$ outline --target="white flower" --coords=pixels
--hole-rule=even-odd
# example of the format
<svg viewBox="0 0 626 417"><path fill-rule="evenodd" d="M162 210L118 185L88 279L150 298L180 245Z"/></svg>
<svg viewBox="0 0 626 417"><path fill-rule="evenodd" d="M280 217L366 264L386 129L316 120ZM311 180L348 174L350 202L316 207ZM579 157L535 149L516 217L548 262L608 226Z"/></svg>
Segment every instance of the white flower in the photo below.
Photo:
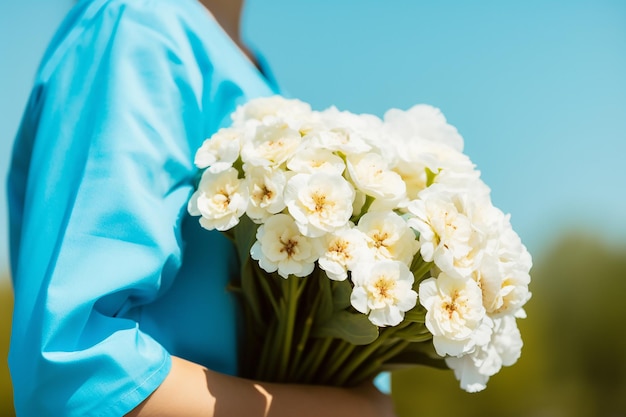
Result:
<svg viewBox="0 0 626 417"><path fill-rule="evenodd" d="M288 180L284 195L284 199L290 213L295 220L302 234L311 237L318 237L346 226L352 214L353 209L352 205L355 195L353 187L341 175L330 175L323 173L297 174Z"/></svg>
<svg viewBox="0 0 626 417"><path fill-rule="evenodd" d="M369 114L356 114L344 111L340 111L334 106L320 112L320 119L328 131L337 133L345 137L338 142L341 149L333 148L328 148L332 150L341 150L346 154L362 153L370 150L366 148L377 147L384 135L382 120L377 116Z"/></svg>
<svg viewBox="0 0 626 417"><path fill-rule="evenodd" d="M434 179L434 183L442 184L452 186L471 188L474 192L478 192L482 195L489 195L490 189L480 179L480 171L476 170L474 165L471 161L468 156L459 152L450 152L450 148L443 146L435 146L441 150L437 153L438 163L438 167L430 170L437 174Z"/></svg>
<svg viewBox="0 0 626 417"><path fill-rule="evenodd" d="M442 272L437 278L429 278L420 283L419 290L420 303L427 311L425 325L433 335L433 343L437 353L441 356L449 355L458 356L471 351L478 344L484 344L490 335L482 326L490 322L482 302L482 293L477 283L470 279L460 279L454 278Z"/></svg>
<svg viewBox="0 0 626 417"><path fill-rule="evenodd" d="M492 229L492 239L498 242L495 251L496 255L500 261L517 269L528 274L532 266L532 258L526 247L522 243L521 239L513 229L510 223L510 216L503 214L497 218L498 222L498 226ZM497 208L495 210L501 213Z"/></svg>
<svg viewBox="0 0 626 417"><path fill-rule="evenodd" d="M342 158L339 157L329 150L317 147L306 147L297 153L287 162L287 167L291 170L298 173L305 173L312 174L316 172L323 172L329 174L342 175L345 168L345 164Z"/></svg>
<svg viewBox="0 0 626 417"><path fill-rule="evenodd" d="M369 212L362 216L358 223L357 228L366 235L368 246L372 252L375 259L391 259L400 261L407 265L410 265L415 255L419 249L419 244L416 239L415 234L408 226L406 222L402 217L391 211L384 212Z"/></svg>
<svg viewBox="0 0 626 417"><path fill-rule="evenodd" d="M254 99L242 106L238 107L231 117L235 126L242 125L251 120L262 122L269 118L278 118L290 121L306 120L311 114L311 108L309 104L295 99L289 99L276 95L277 96L263 97Z"/></svg>
<svg viewBox="0 0 626 417"><path fill-rule="evenodd" d="M353 215L359 215L363 209L365 204L367 200L367 195L361 191L359 190L355 190L355 198L353 202Z"/></svg>
<svg viewBox="0 0 626 417"><path fill-rule="evenodd" d="M445 144L460 152L463 150L463 140L455 127L448 124L445 117L439 109L429 105L421 104L404 111L397 109L391 109L386 112L384 116L384 124L387 131L411 141L428 141Z"/></svg>
<svg viewBox="0 0 626 417"><path fill-rule="evenodd" d="M257 260L262 269L270 273L277 271L280 276L287 279L290 274L300 277L309 275L313 271L317 255L315 248L315 241L301 234L292 218L285 214L277 214L268 218L257 230L256 236L257 240L253 245L250 252L252 259Z"/></svg>
<svg viewBox="0 0 626 417"><path fill-rule="evenodd" d="M359 230L352 228L345 228L337 231L331 234L327 234L324 238L319 241L322 246L320 252L321 254L318 261L319 265L326 273L330 279L341 281L347 279L347 270L353 270L359 261L367 258L368 253L365 237Z"/></svg>
<svg viewBox="0 0 626 417"><path fill-rule="evenodd" d="M511 314L518 318L526 318L526 313L523 307L532 295L528 288L528 284L530 281L530 275L523 271L517 270L503 278L501 292L503 301L502 306L492 313L491 314L496 317L506 314Z"/></svg>
<svg viewBox="0 0 626 417"><path fill-rule="evenodd" d="M406 208L414 216L407 221L410 227L419 232L420 251L424 260L428 262L434 261L440 269L460 278L469 276L475 268L473 260L479 247L478 239L471 221L465 213L467 194L460 192L453 192L442 187L432 186L420 194L420 199L411 201Z"/></svg>
<svg viewBox="0 0 626 417"><path fill-rule="evenodd" d="M350 176L356 187L369 195L381 200L385 204L391 206L398 202L405 197L406 191L406 186L400 175L389 169L388 162L381 155L374 153L368 153L357 155L349 155L347 161L347 165Z"/></svg>
<svg viewBox="0 0 626 417"><path fill-rule="evenodd" d="M524 317L523 305L532 297L528 287L530 280L529 272L532 266L532 258L518 236L513 230L509 221L509 216L505 216L501 211L494 207L481 213L482 220L475 216L475 221L489 238L485 243L485 253L478 269L474 272L473 277L480 284L483 294L483 302L489 314L493 316L500 316L504 314L512 314L518 317Z"/></svg>
<svg viewBox="0 0 626 417"><path fill-rule="evenodd" d="M528 285L530 281L530 276L527 271L514 264L502 262L490 254L482 260L480 268L473 274L474 280L478 283L481 288L483 296L483 303L486 309L487 313L494 317L501 316L507 314L523 317L524 313L522 309L523 305L530 299L531 295L528 289Z"/></svg>
<svg viewBox="0 0 626 417"><path fill-rule="evenodd" d="M391 109L384 115L384 130L389 141L389 146L394 152L396 162L393 167L394 171L398 172L407 184L407 194L410 200L416 198L417 194L431 183L460 184L475 180L480 176L474 165L466 155L462 153L463 145L463 140L455 128L447 123L445 118L439 109L426 105L417 105L406 111Z"/></svg>
<svg viewBox="0 0 626 417"><path fill-rule="evenodd" d="M357 311L368 315L371 322L379 327L386 326L395 326L403 320L405 312L411 309L416 305L417 295L412 289L414 278L407 266L401 262L385 260L373 263L362 263L353 271L351 276L354 286L351 296L351 304Z"/></svg>
<svg viewBox="0 0 626 417"><path fill-rule="evenodd" d="M209 230L216 229L222 231L230 229L239 223L239 217L246 211L248 200L248 195L246 187L243 184L242 180L238 179L238 171L233 168L230 168L217 174L215 174L207 170L203 174L198 188L193 194L188 204L188 210L191 215L201 215L200 224L205 228Z"/></svg>
<svg viewBox="0 0 626 417"><path fill-rule="evenodd" d="M469 253L471 248L469 241L472 231L471 224L468 218L458 211L451 200L433 197L412 201L408 206L409 212L415 216L406 221L410 227L419 232L420 249L423 259L428 262L435 261L440 268L453 264L453 259L463 257Z"/></svg>
<svg viewBox="0 0 626 417"><path fill-rule="evenodd" d="M246 213L252 220L258 223L264 220L271 215L281 212L286 206L283 198L283 194L287 179L285 171L278 169L272 169L264 167L250 167L246 173L246 180L250 198L249 204Z"/></svg>
<svg viewBox="0 0 626 417"><path fill-rule="evenodd" d="M372 146L368 144L357 134L346 127L342 128L336 127L338 128L326 129L319 129L311 131L307 135L307 139L315 146L334 152L339 151L346 155L364 153L371 150Z"/></svg>
<svg viewBox="0 0 626 417"><path fill-rule="evenodd" d="M523 343L514 316L504 316L494 320L494 328L489 343L479 346L472 352L459 357L446 357L446 363L454 372L456 377L460 382L461 388L469 392L477 392L484 389L489 378L499 372L502 366L512 366L520 356Z"/></svg>
<svg viewBox="0 0 626 417"><path fill-rule="evenodd" d="M474 169L474 165L466 155L444 144L435 143L426 141L411 141L405 142L395 137L390 146L396 153L393 170L399 174L405 182L407 187L407 195L409 199L413 199L431 183L438 183L462 187L480 178L480 172Z"/></svg>
<svg viewBox="0 0 626 417"><path fill-rule="evenodd" d="M241 138L243 131L232 128L223 128L214 134L211 138L204 141L200 148L196 151L194 162L197 167L201 169L208 167L209 172L218 173L232 167L233 163L238 159L241 145Z"/></svg>
<svg viewBox="0 0 626 417"><path fill-rule="evenodd" d="M472 273L472 277L477 283L482 290L483 304L487 312L488 313L493 313L503 305L502 291L503 280L497 259L496 259L488 254L484 256L478 269Z"/></svg>
<svg viewBox="0 0 626 417"><path fill-rule="evenodd" d="M285 123L279 122L267 124L262 124L250 129L241 149L241 156L243 161L246 165L255 166L277 167L293 156L300 145L301 141L300 133Z"/></svg>

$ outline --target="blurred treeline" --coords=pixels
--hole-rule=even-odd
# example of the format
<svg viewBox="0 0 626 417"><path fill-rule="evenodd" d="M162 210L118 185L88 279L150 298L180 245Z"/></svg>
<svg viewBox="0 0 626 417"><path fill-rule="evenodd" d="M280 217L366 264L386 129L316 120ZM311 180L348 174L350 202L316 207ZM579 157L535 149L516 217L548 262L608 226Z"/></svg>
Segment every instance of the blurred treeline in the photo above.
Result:
<svg viewBox="0 0 626 417"><path fill-rule="evenodd" d="M467 394L460 389L451 371L441 371L422 367L396 373L393 379L393 389L400 417L626 417L626 244L616 247L597 238L581 235L563 237L550 249L534 254L535 266L531 272L533 297L527 305L528 318L518 321L525 344L519 361L512 367L504 368L490 380L486 390L476 394ZM0 285L0 353L4 359L7 355L12 302L10 285ZM0 416L13 416L13 412L8 371L5 359L0 367Z"/></svg>
<svg viewBox="0 0 626 417"><path fill-rule="evenodd" d="M514 366L502 369L500 373L491 378L485 391L471 395L460 390L452 372L421 368L397 373L392 381L400 417L626 417L626 245L615 246L596 238L583 235L568 235L543 253L533 253L535 265L531 272L533 296L525 309L529 317L518 322L524 343L521 357Z"/></svg>
<svg viewBox="0 0 626 417"><path fill-rule="evenodd" d="M9 283L9 279L5 277L0 277L0 357L2 362L0 362L0 416L14 416L11 382L10 381L7 360L11 322L11 313L13 304L12 289Z"/></svg>

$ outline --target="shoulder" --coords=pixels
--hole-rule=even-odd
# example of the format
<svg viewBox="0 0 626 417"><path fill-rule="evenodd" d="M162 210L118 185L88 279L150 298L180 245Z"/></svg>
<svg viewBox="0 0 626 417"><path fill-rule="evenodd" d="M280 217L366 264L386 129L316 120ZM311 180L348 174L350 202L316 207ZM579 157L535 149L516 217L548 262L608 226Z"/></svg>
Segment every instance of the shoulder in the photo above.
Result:
<svg viewBox="0 0 626 417"><path fill-rule="evenodd" d="M73 65L86 63L91 67L97 66L102 60L122 60L130 55L134 56L138 54L160 55L166 60L172 63L194 64L198 62L206 63L221 55L223 49L230 47L221 28L206 9L195 0L82 0L74 7L62 23L52 40L42 60L38 73L39 81L44 81L68 61Z"/></svg>
<svg viewBox="0 0 626 417"><path fill-rule="evenodd" d="M196 0L81 0L70 12L50 44L34 81L40 94L32 95L28 105L29 113L39 117L40 103L45 100L49 108L64 108L62 122L68 123L67 106L74 106L76 114L82 114L86 104L113 109L125 120L137 112L128 109L140 109L143 114L149 108L163 112L172 110L178 117L190 121L190 114L202 115L204 138L228 122L227 116L238 105L253 97L271 95L273 87L244 55L204 7Z"/></svg>

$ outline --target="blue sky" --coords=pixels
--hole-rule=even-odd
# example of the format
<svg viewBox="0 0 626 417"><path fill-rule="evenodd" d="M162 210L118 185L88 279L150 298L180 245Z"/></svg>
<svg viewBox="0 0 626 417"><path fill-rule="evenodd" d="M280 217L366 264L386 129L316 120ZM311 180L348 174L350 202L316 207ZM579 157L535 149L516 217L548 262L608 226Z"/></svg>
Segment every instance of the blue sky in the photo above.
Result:
<svg viewBox="0 0 626 417"><path fill-rule="evenodd" d="M249 3L249 34L264 50L284 87L292 94L322 108L332 104L348 110L381 114L389 107L406 108L421 101L440 107L465 138L466 150L491 187L494 203L512 215L513 224L533 252L542 250L562 232L573 229L593 230L611 240L626 240L626 109L626 2L616 0L554 1L422 1L400 0L385 2L373 0L300 2L258 0Z"/></svg>
<svg viewBox="0 0 626 417"><path fill-rule="evenodd" d="M626 2L620 0L468 1L369 0L249 0L245 18L245 34L268 59L282 86L290 95L312 103L315 109L335 105L342 109L381 115L389 107L407 108L416 103L428 103L439 107L465 138L466 151L479 168L486 183L491 186L494 203L512 216L512 223L535 256L565 230L578 229L597 232L612 241L626 241L626 13ZM4 176L11 144L39 56L72 0L26 0L0 3L0 172L4 173L0 191L0 269L7 269Z"/></svg>

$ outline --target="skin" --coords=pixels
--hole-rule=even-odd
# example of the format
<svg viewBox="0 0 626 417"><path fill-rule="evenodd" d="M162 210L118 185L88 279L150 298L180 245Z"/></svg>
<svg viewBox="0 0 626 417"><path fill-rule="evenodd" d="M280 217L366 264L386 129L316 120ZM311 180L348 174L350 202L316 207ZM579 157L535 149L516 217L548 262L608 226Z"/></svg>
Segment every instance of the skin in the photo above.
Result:
<svg viewBox="0 0 626 417"><path fill-rule="evenodd" d="M254 56L247 47L241 38L240 24L241 20L241 15L243 8L244 0L199 0L205 7L215 18L223 29L249 59L254 62L255 60Z"/></svg>
<svg viewBox="0 0 626 417"><path fill-rule="evenodd" d="M389 397L382 394L369 382L355 388L343 388L290 384L279 384L259 382L217 373L202 366L177 357L173 357L171 371L159 388L127 416L132 417L233 417L237 416L254 417L394 417L393 404ZM242 51L254 62L254 58L242 41L240 35L240 18L244 0L201 0L202 4L207 8Z"/></svg>
<svg viewBox="0 0 626 417"><path fill-rule="evenodd" d="M354 388L348 389L320 386L263 383L217 373L191 362L173 356L172 370L158 389L127 416L144 417L175 417L233 417L237 416L256 417L393 417L393 406L390 398L380 393L370 383Z"/></svg>

